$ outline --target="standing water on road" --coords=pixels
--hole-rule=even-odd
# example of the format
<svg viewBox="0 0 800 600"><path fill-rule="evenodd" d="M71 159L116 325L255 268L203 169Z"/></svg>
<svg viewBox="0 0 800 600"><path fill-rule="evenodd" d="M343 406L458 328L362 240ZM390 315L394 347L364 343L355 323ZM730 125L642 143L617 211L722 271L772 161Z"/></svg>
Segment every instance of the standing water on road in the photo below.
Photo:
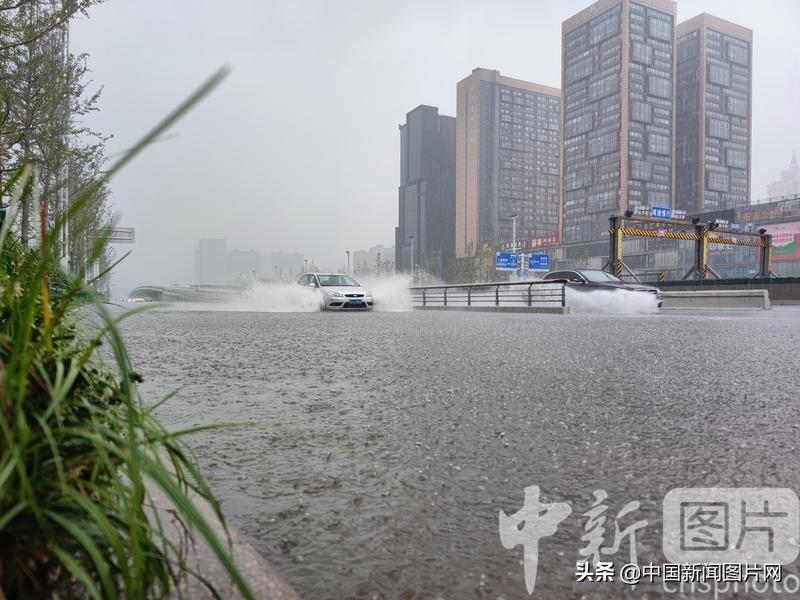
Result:
<svg viewBox="0 0 800 600"><path fill-rule="evenodd" d="M661 550L661 501L674 487L800 487L795 361L800 309L776 307L766 319L752 312L707 315L545 315L447 312L350 313L194 312L170 311L139 315L126 321L126 333L148 402L179 390L158 412L174 428L213 423L239 423L194 436L190 443L228 517L305 598L527 598L520 547L504 549L499 532L499 512L512 515L522 508L525 488L539 486L543 503L567 503L572 511L552 536L541 538L534 598L578 598L661 597L665 594L657 584L641 584L634 590L619 583L576 583L576 561L583 560L591 507L608 506L606 525L594 533L612 547L616 528L646 521L635 533L639 563L665 563ZM630 562L628 538L621 539L613 561ZM632 501L639 507L624 516L622 509Z"/></svg>

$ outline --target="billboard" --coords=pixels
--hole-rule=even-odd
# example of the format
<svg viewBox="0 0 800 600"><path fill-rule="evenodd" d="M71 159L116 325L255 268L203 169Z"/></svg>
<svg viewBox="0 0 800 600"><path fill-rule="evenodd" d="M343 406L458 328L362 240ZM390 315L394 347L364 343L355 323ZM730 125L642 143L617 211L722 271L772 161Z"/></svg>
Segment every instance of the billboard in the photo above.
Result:
<svg viewBox="0 0 800 600"><path fill-rule="evenodd" d="M772 261L800 260L800 221L792 221L794 222L777 223L773 223L757 226L763 229L772 236Z"/></svg>

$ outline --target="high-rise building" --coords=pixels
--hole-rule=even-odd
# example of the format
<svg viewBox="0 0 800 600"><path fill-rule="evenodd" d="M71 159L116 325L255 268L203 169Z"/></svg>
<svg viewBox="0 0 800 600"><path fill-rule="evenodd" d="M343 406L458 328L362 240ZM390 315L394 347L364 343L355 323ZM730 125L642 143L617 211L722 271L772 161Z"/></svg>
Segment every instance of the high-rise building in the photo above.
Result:
<svg viewBox="0 0 800 600"><path fill-rule="evenodd" d="M676 29L677 48L676 71L676 207L691 213L741 207L749 205L751 164L752 30L704 13L678 25Z"/></svg>
<svg viewBox="0 0 800 600"><path fill-rule="evenodd" d="M558 233L560 226L559 191L560 89L503 76L498 71L479 68L457 84L456 183L455 220L456 224L455 249L458 257L475 255L486 242L493 248L512 240L512 215L516 215L517 240Z"/></svg>
<svg viewBox="0 0 800 600"><path fill-rule="evenodd" d="M199 285L223 285L227 284L226 262L226 241L222 239L199 239L198 248L195 253L195 282Z"/></svg>
<svg viewBox="0 0 800 600"><path fill-rule="evenodd" d="M770 198L779 198L783 196L800 194L800 168L798 164L795 151L793 151L791 160L788 169L780 172L780 178L776 181L769 183L767 187L767 196Z"/></svg>
<svg viewBox="0 0 800 600"><path fill-rule="evenodd" d="M562 130L563 134L562 177L563 241L567 243L599 240L607 237L608 217L642 206L671 207L674 184L673 153L674 116L674 32L676 5L672 0L599 0L562 23Z"/></svg>
<svg viewBox="0 0 800 600"><path fill-rule="evenodd" d="M421 105L406 114L406 123L400 125L401 160L399 195L399 223L395 233L395 264L398 271L411 270L413 264L441 277L446 258L453 256L454 246L455 118L441 115L436 107Z"/></svg>

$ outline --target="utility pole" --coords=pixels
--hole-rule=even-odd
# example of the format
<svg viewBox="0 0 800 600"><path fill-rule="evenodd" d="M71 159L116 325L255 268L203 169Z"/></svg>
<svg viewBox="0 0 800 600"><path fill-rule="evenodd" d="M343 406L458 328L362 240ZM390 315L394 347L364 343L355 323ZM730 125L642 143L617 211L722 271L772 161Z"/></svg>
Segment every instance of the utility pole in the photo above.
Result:
<svg viewBox="0 0 800 600"><path fill-rule="evenodd" d="M349 275L350 271L350 251L348 250L346 251L347 257L347 272Z"/></svg>
<svg viewBox="0 0 800 600"><path fill-rule="evenodd" d="M411 263L412 283L413 285L415 273L414 270L414 241L415 237L416 236L412 235L408 237L411 241Z"/></svg>
<svg viewBox="0 0 800 600"><path fill-rule="evenodd" d="M512 249L514 253L517 258L517 269L514 273L518 278L519 267L519 263L517 251L516 238L516 221L519 215L516 213L512 213L509 217L512 221Z"/></svg>
<svg viewBox="0 0 800 600"><path fill-rule="evenodd" d="M308 273L308 259L306 258L304 258L304 273Z"/></svg>

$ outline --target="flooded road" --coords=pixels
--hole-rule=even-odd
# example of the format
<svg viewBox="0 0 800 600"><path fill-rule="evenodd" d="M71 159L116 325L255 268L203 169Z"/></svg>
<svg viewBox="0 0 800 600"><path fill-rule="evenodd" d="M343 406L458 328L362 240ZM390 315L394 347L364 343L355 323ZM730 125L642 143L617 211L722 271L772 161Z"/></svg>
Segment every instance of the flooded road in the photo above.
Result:
<svg viewBox="0 0 800 600"><path fill-rule="evenodd" d="M124 327L136 369L146 378L141 391L151 402L176 389L180 390L158 413L171 428L213 423L240 423L192 437L189 441L229 519L305 598L526 598L521 547L504 549L498 533L498 513L519 511L526 486L540 486L543 502L568 502L573 510L554 535L541 539L535 598L654 598L666 595L657 584L641 584L634 590L615 583L576 583L575 568L597 489L607 492L606 546L614 541L615 516L628 502L639 501L639 509L619 519L620 527L644 519L648 525L635 533L639 562L666 563L661 550L661 500L674 487L800 486L798 387L797 361L800 307L777 307L772 311L639 315L549 315L408 312L343 314L171 311L135 316ZM619 565L629 561L629 542L625 538L613 558ZM668 597L711 597L686 593Z"/></svg>

